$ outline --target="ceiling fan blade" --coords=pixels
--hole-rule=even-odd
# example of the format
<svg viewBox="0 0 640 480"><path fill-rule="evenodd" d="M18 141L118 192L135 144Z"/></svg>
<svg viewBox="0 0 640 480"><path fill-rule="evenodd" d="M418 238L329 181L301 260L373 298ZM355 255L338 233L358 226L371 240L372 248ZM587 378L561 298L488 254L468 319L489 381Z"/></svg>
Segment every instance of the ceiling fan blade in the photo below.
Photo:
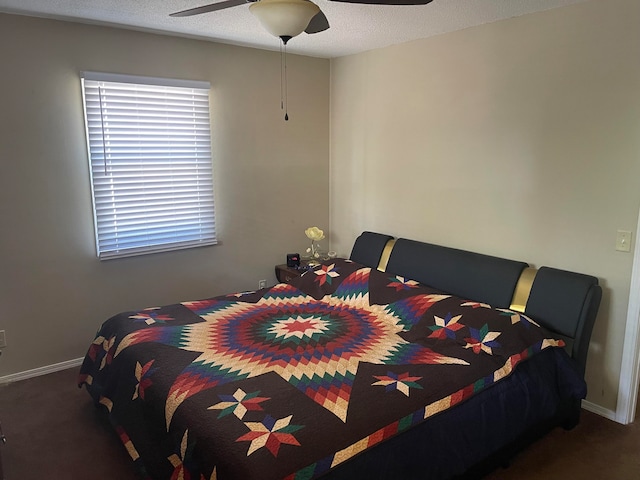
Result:
<svg viewBox="0 0 640 480"><path fill-rule="evenodd" d="M307 27L304 31L308 34L312 34L321 32L327 30L330 26L328 20L322 11L320 11L312 18Z"/></svg>
<svg viewBox="0 0 640 480"><path fill-rule="evenodd" d="M390 6L399 5L425 5L431 2L433 0L330 0L333 1L349 3L354 3L376 5L392 5Z"/></svg>
<svg viewBox="0 0 640 480"><path fill-rule="evenodd" d="M171 17L181 17L192 16L207 13L224 9L241 5L253 0L226 0L224 1L204 6L194 8L170 14Z"/></svg>

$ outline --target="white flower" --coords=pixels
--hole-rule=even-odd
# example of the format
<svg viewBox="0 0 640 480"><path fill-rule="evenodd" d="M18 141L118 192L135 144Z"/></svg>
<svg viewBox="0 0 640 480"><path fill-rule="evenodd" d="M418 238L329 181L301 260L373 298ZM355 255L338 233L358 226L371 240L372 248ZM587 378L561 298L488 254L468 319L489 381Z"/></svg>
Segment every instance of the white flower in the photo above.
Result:
<svg viewBox="0 0 640 480"><path fill-rule="evenodd" d="M310 227L305 230L305 234L310 240L315 241L319 241L325 238L323 230L322 230L317 227L313 226L314 227Z"/></svg>

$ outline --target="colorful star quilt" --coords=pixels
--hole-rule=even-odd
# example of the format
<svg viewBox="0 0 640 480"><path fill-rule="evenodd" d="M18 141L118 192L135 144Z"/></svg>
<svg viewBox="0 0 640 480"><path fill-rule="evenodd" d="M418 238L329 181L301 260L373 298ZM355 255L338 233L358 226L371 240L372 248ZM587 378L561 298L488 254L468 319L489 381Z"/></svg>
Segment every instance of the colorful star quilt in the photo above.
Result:
<svg viewBox="0 0 640 480"><path fill-rule="evenodd" d="M563 346L524 315L448 295L402 277L372 269L347 260L337 259L321 264L290 283L259 290L119 314L105 322L90 345L79 378L98 404L105 405L124 445L145 476L156 479L310 479L318 477L362 451L449 408L509 375L519 362L545 348Z"/></svg>

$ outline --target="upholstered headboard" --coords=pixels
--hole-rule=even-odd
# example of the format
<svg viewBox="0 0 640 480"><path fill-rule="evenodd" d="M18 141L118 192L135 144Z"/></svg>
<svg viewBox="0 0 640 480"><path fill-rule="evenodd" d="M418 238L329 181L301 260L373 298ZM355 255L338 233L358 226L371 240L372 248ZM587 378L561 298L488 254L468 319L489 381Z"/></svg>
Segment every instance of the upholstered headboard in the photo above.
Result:
<svg viewBox="0 0 640 480"><path fill-rule="evenodd" d="M386 270L392 272L399 272L412 279L463 298L487 303L493 306L505 308L510 306L515 288L521 273L528 265L524 263L426 243L398 238L391 253Z"/></svg>
<svg viewBox="0 0 640 480"><path fill-rule="evenodd" d="M488 304L500 308L510 308L524 313L551 331L562 336L567 342L569 352L584 374L590 338L602 295L597 277L545 267L531 269L527 263L406 239L395 239L388 235L364 231L355 241L350 259L365 265L418 281L433 288L467 299Z"/></svg>
<svg viewBox="0 0 640 480"><path fill-rule="evenodd" d="M389 235L365 231L355 241L350 257L350 259L356 262L367 266L376 267L378 266L384 250L387 244L393 241L393 237Z"/></svg>

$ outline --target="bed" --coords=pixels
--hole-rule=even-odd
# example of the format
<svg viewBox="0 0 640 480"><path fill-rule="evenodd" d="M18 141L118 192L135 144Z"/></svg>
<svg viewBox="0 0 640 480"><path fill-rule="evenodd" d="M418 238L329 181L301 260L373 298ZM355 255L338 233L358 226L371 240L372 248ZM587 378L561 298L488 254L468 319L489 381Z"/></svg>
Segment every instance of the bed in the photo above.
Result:
<svg viewBox="0 0 640 480"><path fill-rule="evenodd" d="M602 293L596 277L544 267L532 270L526 263L365 231L356 240L349 258L325 261L294 280L253 292L241 292L206 299L118 314L104 322L89 347L78 378L98 405L105 408L113 425L143 478L164 479L389 479L473 477L504 462L525 445L555 426L571 428L579 422L580 402L587 395L584 374L589 341Z"/></svg>

